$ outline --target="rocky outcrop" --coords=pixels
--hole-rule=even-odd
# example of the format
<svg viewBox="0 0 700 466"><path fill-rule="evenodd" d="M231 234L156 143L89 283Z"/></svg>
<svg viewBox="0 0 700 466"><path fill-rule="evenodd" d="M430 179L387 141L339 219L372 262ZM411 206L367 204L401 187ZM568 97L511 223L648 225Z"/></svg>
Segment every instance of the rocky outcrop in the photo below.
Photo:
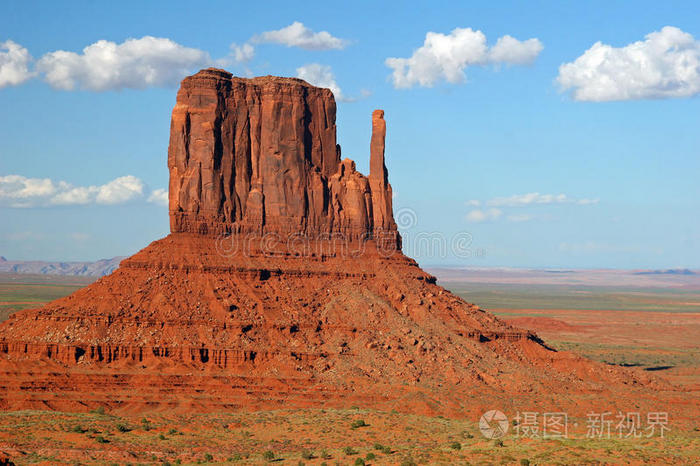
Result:
<svg viewBox="0 0 700 466"><path fill-rule="evenodd" d="M370 173L369 178L370 184L370 188L373 194L373 223L376 229L381 229L385 231L391 231L396 229L396 225L393 218L392 201L392 190L388 180L388 172L384 161L385 151L386 123L384 119L384 110L375 110L372 115L372 133L370 147Z"/></svg>
<svg viewBox="0 0 700 466"><path fill-rule="evenodd" d="M177 96L177 103L173 111L168 159L170 174L170 209L171 231L214 235L244 233L302 234L312 238L339 234L351 240L376 238L380 232L384 240L388 232L398 248L398 236L391 212L391 193L384 164L384 133L382 111L374 111L371 150L372 168L369 180L358 172L351 160L340 161L340 149L336 141L336 104L331 90L314 87L299 79L270 77L247 79L234 77L223 70L207 69L185 79Z"/></svg>

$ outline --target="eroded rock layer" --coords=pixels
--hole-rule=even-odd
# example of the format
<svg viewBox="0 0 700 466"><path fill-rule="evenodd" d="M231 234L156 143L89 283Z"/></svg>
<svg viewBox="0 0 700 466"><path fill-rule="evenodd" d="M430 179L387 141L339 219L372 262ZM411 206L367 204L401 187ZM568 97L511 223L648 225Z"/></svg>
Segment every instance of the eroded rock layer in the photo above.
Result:
<svg viewBox="0 0 700 466"><path fill-rule="evenodd" d="M308 242L305 252L292 253L281 243L278 249L252 241L246 248L204 235L178 232L155 242L123 262L118 270L85 288L41 308L17 313L0 327L0 408L80 409L102 405L130 410L164 407L205 409L270 408L297 406L362 406L446 414L477 411L506 392L522 409L570 392L600 395L621 386L630 391L649 382L617 369L594 364L572 355L547 349L532 333L512 327L438 286L433 278L400 252L389 255L370 241L330 252L328 243ZM555 402L571 407L570 398L564 397ZM600 403L610 405L610 397L601 397Z"/></svg>

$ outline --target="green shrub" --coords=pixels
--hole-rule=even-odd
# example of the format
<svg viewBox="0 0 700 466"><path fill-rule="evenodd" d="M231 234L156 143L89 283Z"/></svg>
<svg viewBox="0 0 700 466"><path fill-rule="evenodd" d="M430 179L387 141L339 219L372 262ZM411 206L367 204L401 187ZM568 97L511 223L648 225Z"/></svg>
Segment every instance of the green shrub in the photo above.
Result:
<svg viewBox="0 0 700 466"><path fill-rule="evenodd" d="M213 459L213 455L206 453L204 456L205 463L206 462L212 462L214 458Z"/></svg>
<svg viewBox="0 0 700 466"><path fill-rule="evenodd" d="M358 452L351 447L349 446L345 446L347 447L344 447L343 451L346 456L349 456L357 454Z"/></svg>
<svg viewBox="0 0 700 466"><path fill-rule="evenodd" d="M97 442L102 444L109 443L109 441L102 436L99 436L95 437L95 439Z"/></svg>
<svg viewBox="0 0 700 466"><path fill-rule="evenodd" d="M454 441L449 444L449 447L454 450L461 450L461 446L460 442Z"/></svg>
<svg viewBox="0 0 700 466"><path fill-rule="evenodd" d="M520 460L520 465L523 466L528 466L530 465L530 461L527 459L524 458Z"/></svg>
<svg viewBox="0 0 700 466"><path fill-rule="evenodd" d="M174 435L178 433L178 431L176 429L172 428L170 430L169 428L168 434L170 435Z"/></svg>
<svg viewBox="0 0 700 466"><path fill-rule="evenodd" d="M161 435L160 433L158 437L159 439L160 440L166 440L166 439L165 435L161 433Z"/></svg>
<svg viewBox="0 0 700 466"><path fill-rule="evenodd" d="M354 429L355 429L367 426L368 424L362 419L358 419L360 420L356 420L351 423L351 428Z"/></svg>
<svg viewBox="0 0 700 466"><path fill-rule="evenodd" d="M301 456L302 458L308 460L313 458L314 456L312 451L305 449L303 451L302 449Z"/></svg>
<svg viewBox="0 0 700 466"><path fill-rule="evenodd" d="M123 424L117 424L116 428L117 428L118 431L123 433L128 432L131 430L127 425Z"/></svg>
<svg viewBox="0 0 700 466"><path fill-rule="evenodd" d="M93 414L104 415L105 413L105 409L103 406L99 406L99 407L95 409L90 411Z"/></svg>
<svg viewBox="0 0 700 466"><path fill-rule="evenodd" d="M373 447L374 447L375 450L382 450L385 448L379 443L375 443Z"/></svg>
<svg viewBox="0 0 700 466"><path fill-rule="evenodd" d="M386 454L387 455L391 455L393 452L393 450L388 446L384 446L382 449L382 453Z"/></svg>
<svg viewBox="0 0 700 466"><path fill-rule="evenodd" d="M413 459L411 458L405 458L400 464L400 466L417 466L417 465Z"/></svg>
<svg viewBox="0 0 700 466"><path fill-rule="evenodd" d="M321 451L320 456L323 459L328 459L332 458L332 454L331 456L325 449Z"/></svg>
<svg viewBox="0 0 700 466"><path fill-rule="evenodd" d="M493 443L495 447L503 447L504 445L503 441L499 439L496 440L495 439Z"/></svg>
<svg viewBox="0 0 700 466"><path fill-rule="evenodd" d="M370 452L366 454L365 459L370 461L375 459L376 457L376 455L374 453Z"/></svg>
<svg viewBox="0 0 700 466"><path fill-rule="evenodd" d="M273 451L269 450L268 450L263 453L263 459L265 459L267 461L271 461L275 459L275 454Z"/></svg>
<svg viewBox="0 0 700 466"><path fill-rule="evenodd" d="M152 427L151 423L148 419L144 418L141 420L143 430L148 431L150 431Z"/></svg>
<svg viewBox="0 0 700 466"><path fill-rule="evenodd" d="M361 458L356 458L355 463L354 461L355 466L365 466L365 461Z"/></svg>
<svg viewBox="0 0 700 466"><path fill-rule="evenodd" d="M81 433L81 434L86 432L86 430L81 427L83 426L76 425L70 430L73 432L77 433Z"/></svg>

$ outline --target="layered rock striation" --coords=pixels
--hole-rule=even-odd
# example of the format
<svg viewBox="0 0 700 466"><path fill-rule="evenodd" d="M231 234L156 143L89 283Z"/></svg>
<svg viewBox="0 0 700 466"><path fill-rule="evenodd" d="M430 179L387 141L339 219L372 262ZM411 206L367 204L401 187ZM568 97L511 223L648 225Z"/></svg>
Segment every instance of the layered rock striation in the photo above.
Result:
<svg viewBox="0 0 700 466"><path fill-rule="evenodd" d="M374 111L371 146L371 169L369 179L358 172L352 160L341 160L340 148L336 140L336 104L331 90L314 87L299 79L270 77L247 79L238 78L223 70L207 69L185 79L177 95L177 102L173 113L168 154L171 231L210 235L275 233L285 235L302 234L310 238L341 235L349 240L387 238L398 247L399 238L391 213L391 192L384 163L384 146L385 128L382 111Z"/></svg>

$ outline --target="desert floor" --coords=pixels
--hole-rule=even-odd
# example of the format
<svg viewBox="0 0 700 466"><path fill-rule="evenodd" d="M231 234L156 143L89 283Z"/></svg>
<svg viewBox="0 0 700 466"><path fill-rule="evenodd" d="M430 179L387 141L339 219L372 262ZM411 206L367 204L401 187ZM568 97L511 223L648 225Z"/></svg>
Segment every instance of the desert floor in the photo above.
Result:
<svg viewBox="0 0 700 466"><path fill-rule="evenodd" d="M567 437L545 438L542 434L542 412L534 423L508 413L508 433L500 439L486 439L475 420L451 419L375 411L360 406L345 410L294 410L205 414L177 414L162 412L131 414L96 411L85 413L26 411L0 413L0 458L7 455L17 464L43 463L104 464L180 464L237 462L247 464L569 464L697 464L700 458L700 423L676 425L670 418L663 439L656 430L649 436L646 413L642 413L638 435L627 435L618 428L612 412L610 432L591 430L593 419L568 419ZM700 291L693 289L644 288L535 284L484 284L450 280L442 285L514 324L534 331L554 348L571 350L593 359L653 373L685 388L682 396L697 397L700 392ZM19 309L33 307L67 294L93 280L88 278L0 274L0 321Z"/></svg>

